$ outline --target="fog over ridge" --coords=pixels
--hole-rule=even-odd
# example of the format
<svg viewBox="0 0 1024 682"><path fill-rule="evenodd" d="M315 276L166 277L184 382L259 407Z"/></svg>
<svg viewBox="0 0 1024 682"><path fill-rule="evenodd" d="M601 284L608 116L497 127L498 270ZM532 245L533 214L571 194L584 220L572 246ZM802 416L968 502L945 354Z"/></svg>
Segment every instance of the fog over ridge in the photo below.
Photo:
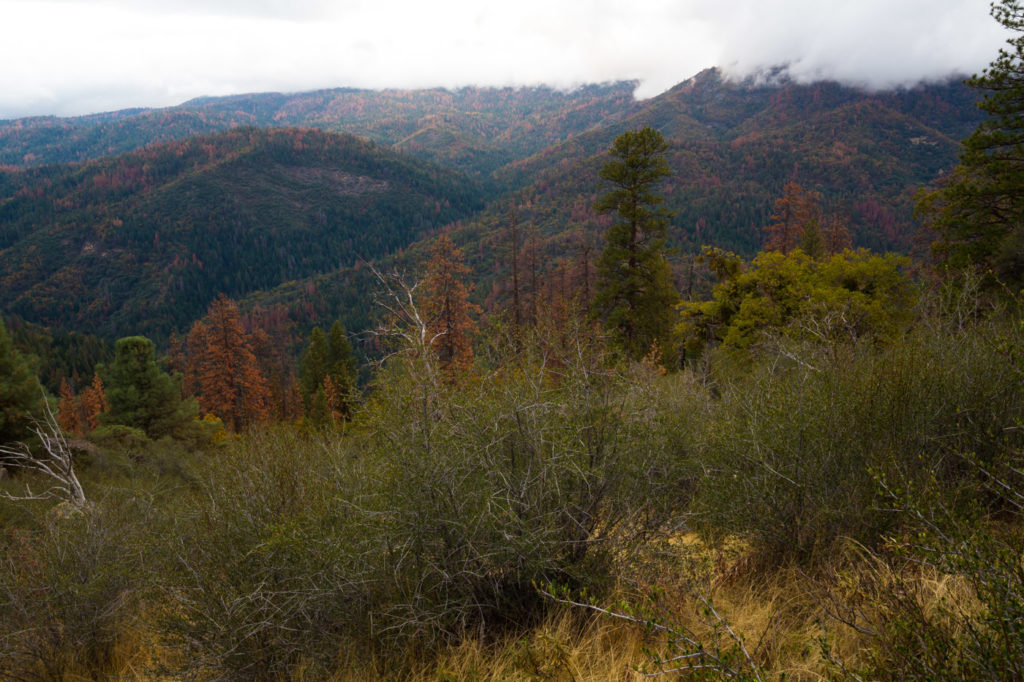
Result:
<svg viewBox="0 0 1024 682"><path fill-rule="evenodd" d="M195 97L266 91L292 92L331 87L390 88L539 85L569 88L584 83L639 80L638 98L656 95L710 66L719 66L729 78L749 78L784 63L786 76L799 83L827 79L876 90L981 71L995 56L1008 35L988 14L987 4L979 0L736 0L726 3L709 0L520 0L516 3L457 0L418 3L401 0L177 0L0 0L0 57L6 65L0 73L0 118L51 114L72 115L140 106L170 106Z"/></svg>

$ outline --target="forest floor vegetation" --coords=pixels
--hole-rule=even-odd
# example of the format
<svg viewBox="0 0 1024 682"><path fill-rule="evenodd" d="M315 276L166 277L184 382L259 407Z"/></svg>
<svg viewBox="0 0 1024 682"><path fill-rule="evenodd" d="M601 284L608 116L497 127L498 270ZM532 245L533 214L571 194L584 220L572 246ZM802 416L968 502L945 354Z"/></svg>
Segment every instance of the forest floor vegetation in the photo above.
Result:
<svg viewBox="0 0 1024 682"><path fill-rule="evenodd" d="M950 295L927 295L903 331L886 339L820 344L798 337L763 335L744 358L731 351L667 374L652 363L613 364L596 334L579 332L487 346L470 372L453 380L424 353L398 353L379 373L369 397L342 430L263 426L202 452L167 441L76 454L89 507L64 513L46 501L0 501L0 680L140 679L257 680L619 680L672 671L686 679L1015 679L1024 663L1021 477L1024 473L1024 332L1013 307L991 308ZM33 478L24 472L0 483L0 490L14 494Z"/></svg>

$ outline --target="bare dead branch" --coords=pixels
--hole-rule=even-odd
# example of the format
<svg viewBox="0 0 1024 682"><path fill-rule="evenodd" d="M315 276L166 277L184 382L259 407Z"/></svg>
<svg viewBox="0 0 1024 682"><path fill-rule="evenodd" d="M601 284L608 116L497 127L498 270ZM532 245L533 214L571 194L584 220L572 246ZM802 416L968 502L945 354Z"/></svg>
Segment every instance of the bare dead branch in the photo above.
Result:
<svg viewBox="0 0 1024 682"><path fill-rule="evenodd" d="M6 466L38 472L53 481L49 489L36 493L26 483L24 495L17 495L7 492L0 492L0 497L15 501L57 499L64 500L79 510L87 505L85 494L74 470L71 450L66 437L60 428L48 401L43 401L46 413L43 419L36 422L33 430L40 442L42 451L40 455L34 455L28 445L22 442L5 445L0 445L0 456L4 456Z"/></svg>

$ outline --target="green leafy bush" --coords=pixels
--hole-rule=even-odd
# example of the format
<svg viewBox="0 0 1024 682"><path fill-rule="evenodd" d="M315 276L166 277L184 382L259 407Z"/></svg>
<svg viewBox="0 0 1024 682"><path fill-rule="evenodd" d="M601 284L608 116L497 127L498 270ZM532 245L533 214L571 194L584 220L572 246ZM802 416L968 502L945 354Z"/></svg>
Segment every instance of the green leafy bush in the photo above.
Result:
<svg viewBox="0 0 1024 682"><path fill-rule="evenodd" d="M864 338L890 340L896 337L912 319L915 291L902 269L907 265L907 259L891 254L881 256L865 250L845 251L827 260L814 259L798 249L790 253L762 252L745 268L736 256L706 247L704 257L720 280L709 302L684 302L681 307L682 320L679 327L688 355L700 354L709 346L719 345L732 353L751 350L767 333L822 343L840 343Z"/></svg>
<svg viewBox="0 0 1024 682"><path fill-rule="evenodd" d="M948 489L977 485L977 476L954 453L972 451L981 462L991 462L1010 440L1021 441L1020 431L1014 428L1024 405L1024 391L1010 359L1003 350L1006 324L997 319L964 326L953 320L928 319L897 342L880 349L858 345L789 344L785 352L763 360L747 375L721 386L722 395L707 424L707 439L699 457L708 469L697 500L698 523L709 535L745 537L770 556L807 558L826 549L839 537L848 536L873 547L902 521L879 507L873 472L915 482L933 479Z"/></svg>

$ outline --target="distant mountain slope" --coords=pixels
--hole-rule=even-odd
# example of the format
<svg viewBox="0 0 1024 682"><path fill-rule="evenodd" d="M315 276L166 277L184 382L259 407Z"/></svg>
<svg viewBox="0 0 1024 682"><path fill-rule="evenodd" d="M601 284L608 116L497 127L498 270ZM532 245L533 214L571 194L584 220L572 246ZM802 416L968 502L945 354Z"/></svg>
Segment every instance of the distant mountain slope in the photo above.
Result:
<svg viewBox="0 0 1024 682"><path fill-rule="evenodd" d="M567 93L549 88L465 88L457 90L382 90L336 89L286 95L273 93L197 99L176 107L152 110L135 110L75 118L45 117L0 122L0 165L23 166L81 161L126 152L151 144L218 132L238 126L283 127L308 127L366 137L386 146L482 176L513 160L530 155L588 129L626 115L637 107L631 95L636 83L623 82L607 85L589 85Z"/></svg>
<svg viewBox="0 0 1024 682"><path fill-rule="evenodd" d="M136 329L162 331L186 325L218 291L293 313L301 323L340 315L354 332L368 325L372 279L354 263L354 254L416 266L435 227L446 225L474 268L477 297L501 300L509 266L508 209L515 205L523 251L536 249L541 279L561 262L596 256L608 219L595 216L591 207L603 189L597 173L616 135L649 124L665 133L673 175L661 188L675 216L669 229L681 284L688 275L689 254L710 243L750 256L757 251L774 202L790 179L823 194L826 209L848 220L857 246L908 251L916 228L912 213L914 192L956 164L959 142L980 120L972 92L958 81L894 92L867 93L833 83L773 86L728 82L712 69L651 100L633 102L628 84L597 86L566 94L543 89L398 92L328 91L298 95L255 95L194 101L180 108L146 112L121 112L95 117L67 149L71 154L161 132L177 134L191 126L267 121L327 126L338 120L389 145L484 175L496 169L480 191L463 176L368 143L321 133L241 131L154 147L111 160L0 173L0 308L40 322L111 335ZM8 140L26 141L46 127L24 121L7 124ZM62 133L35 148L57 154L71 140Z"/></svg>
<svg viewBox="0 0 1024 682"><path fill-rule="evenodd" d="M464 176L404 157L362 139L308 130L248 128L159 146L78 166L50 166L0 173L0 308L34 322L112 336L141 332L160 333L187 326L220 291L234 296L352 264L360 257L372 259L401 248L439 226L468 216L481 205L476 188Z"/></svg>
<svg viewBox="0 0 1024 682"><path fill-rule="evenodd" d="M506 187L520 188L495 198L474 218L448 230L462 247L473 270L478 302L503 300L510 280L509 206L516 207L524 269L535 257L543 287L551 286L551 273L563 262L570 270L599 252L607 218L596 217L591 207L603 188L597 173L614 138L623 131L649 124L661 130L670 141L669 162L674 174L660 187L674 216L670 230L679 284L686 285L690 255L705 243L721 246L751 257L761 246L761 233L786 182L792 180L823 194L824 208L847 219L857 246L909 252L917 226L913 217L914 193L956 163L960 142L980 121L972 92L960 82L925 85L909 90L872 94L831 83L775 87L728 83L711 70L645 103L629 115L502 168L496 175ZM358 329L370 319L362 291L375 285L364 269L345 268L251 295L247 304L306 311L298 317L342 315L351 328ZM428 250L426 242L411 244L395 262L420 272ZM539 255L529 255L535 240Z"/></svg>
<svg viewBox="0 0 1024 682"><path fill-rule="evenodd" d="M597 229L588 209L600 190L597 174L604 154L619 133L646 125L659 129L671 143L669 159L674 175L661 187L674 214L672 241L678 246L693 248L707 242L752 255L761 245L759 229L767 224L774 200L781 195L784 184L792 180L823 194L828 209L847 218L858 244L881 250L907 250L916 227L913 216L913 193L956 164L960 142L980 121L971 90L958 82L922 86L908 90L873 94L831 83L774 87L728 82L710 70L648 102L634 114L503 168L497 176L508 187L520 187L515 200L524 207L522 220L537 222L545 232L554 233L586 223ZM491 223L505 210L502 204L490 212Z"/></svg>

